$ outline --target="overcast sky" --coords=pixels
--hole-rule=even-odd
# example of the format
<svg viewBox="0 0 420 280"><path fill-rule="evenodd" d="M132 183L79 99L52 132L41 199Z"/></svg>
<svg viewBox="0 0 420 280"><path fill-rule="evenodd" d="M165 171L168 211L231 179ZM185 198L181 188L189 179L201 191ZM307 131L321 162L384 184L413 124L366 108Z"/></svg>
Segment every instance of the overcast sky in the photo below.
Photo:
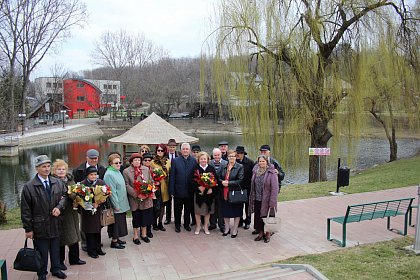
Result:
<svg viewBox="0 0 420 280"><path fill-rule="evenodd" d="M85 0L89 16L86 26L82 29L78 28L72 30L72 36L59 46L55 51L44 58L33 73L32 78L52 75L51 67L55 64L62 64L66 70L79 72L80 70L91 69L98 67L91 62L90 55L94 47L94 42L99 39L100 35L107 31L116 31L123 29L133 34L144 33L145 37L156 45L160 46L168 51L171 57L195 57L199 55L205 38L214 30L213 20L214 16L214 4L217 0L125 0L121 1L111 0Z"/></svg>

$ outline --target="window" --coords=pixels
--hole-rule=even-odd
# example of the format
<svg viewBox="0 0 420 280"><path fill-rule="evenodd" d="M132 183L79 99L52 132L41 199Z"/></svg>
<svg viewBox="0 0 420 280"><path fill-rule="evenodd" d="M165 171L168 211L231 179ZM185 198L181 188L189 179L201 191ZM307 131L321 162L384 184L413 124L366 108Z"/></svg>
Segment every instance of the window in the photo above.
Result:
<svg viewBox="0 0 420 280"><path fill-rule="evenodd" d="M85 109L77 109L77 112L85 112Z"/></svg>
<svg viewBox="0 0 420 280"><path fill-rule="evenodd" d="M113 89L117 89L117 85L113 85Z"/></svg>
<svg viewBox="0 0 420 280"><path fill-rule="evenodd" d="M104 89L107 89L107 85L105 83L103 86Z"/></svg>
<svg viewBox="0 0 420 280"><path fill-rule="evenodd" d="M77 101L84 101L85 99L85 97L83 96L77 96Z"/></svg>
<svg viewBox="0 0 420 280"><path fill-rule="evenodd" d="M62 83L58 83L58 88L62 88L63 86L63 84Z"/></svg>
<svg viewBox="0 0 420 280"><path fill-rule="evenodd" d="M47 88L51 88L51 83L49 82L47 82L46 85Z"/></svg>
<svg viewBox="0 0 420 280"><path fill-rule="evenodd" d="M54 83L52 84L54 89L58 88L57 87L57 83Z"/></svg>
<svg viewBox="0 0 420 280"><path fill-rule="evenodd" d="M78 82L77 87L80 88L84 87L84 84L83 83L79 83Z"/></svg>

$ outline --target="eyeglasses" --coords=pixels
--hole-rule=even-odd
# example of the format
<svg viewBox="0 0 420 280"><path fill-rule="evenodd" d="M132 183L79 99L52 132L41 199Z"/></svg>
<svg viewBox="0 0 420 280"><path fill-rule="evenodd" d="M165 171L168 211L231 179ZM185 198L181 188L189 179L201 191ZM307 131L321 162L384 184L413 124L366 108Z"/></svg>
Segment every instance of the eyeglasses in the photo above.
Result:
<svg viewBox="0 0 420 280"><path fill-rule="evenodd" d="M145 150L141 150L142 153L147 153L149 151Z"/></svg>
<svg viewBox="0 0 420 280"><path fill-rule="evenodd" d="M116 164L119 165L123 163L121 162L115 162L112 164Z"/></svg>
<svg viewBox="0 0 420 280"><path fill-rule="evenodd" d="M163 150L162 149L158 149L157 152L163 152Z"/></svg>
<svg viewBox="0 0 420 280"><path fill-rule="evenodd" d="M228 156L228 158L235 158L237 157L233 155L229 155L231 156Z"/></svg>
<svg viewBox="0 0 420 280"><path fill-rule="evenodd" d="M149 162L152 160L150 159L145 159L142 161Z"/></svg>

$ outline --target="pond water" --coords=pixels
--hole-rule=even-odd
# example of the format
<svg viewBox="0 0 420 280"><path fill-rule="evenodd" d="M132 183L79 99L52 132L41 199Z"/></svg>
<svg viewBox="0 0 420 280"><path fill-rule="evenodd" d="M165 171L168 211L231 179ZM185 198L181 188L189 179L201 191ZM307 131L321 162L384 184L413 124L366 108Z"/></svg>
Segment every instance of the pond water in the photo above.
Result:
<svg viewBox="0 0 420 280"><path fill-rule="evenodd" d="M106 167L106 157L110 151L117 151L122 152L122 145L107 143L109 137L101 136L102 137L85 138L78 140L74 140L19 149L19 156L11 158L0 158L0 200L5 201L8 208L19 206L21 189L26 182L36 174L33 165L33 160L37 155L45 154L54 160L60 158L69 163L70 170L76 167L85 160L85 151L91 148L97 149L100 153L100 163ZM329 179L334 179L336 175L338 154L342 154L342 164L349 166L352 170L357 169L363 169L378 164L386 162L389 156L388 142L384 139L373 138L361 139L355 146L353 154L357 155L354 159L348 158L347 145L340 144L341 148L336 149L327 160L327 174ZM294 141L289 139L287 143L293 143L286 151L275 156L279 159L286 173L285 184L306 183L308 179L308 140ZM200 138L199 144L201 149L210 153L220 140L225 140L229 142L229 146L233 149L238 145L243 145L242 135L222 134L203 135L195 135ZM403 158L414 156L420 148L420 140L402 139L398 141L399 146L398 157ZM244 147L253 160L258 154L258 147Z"/></svg>

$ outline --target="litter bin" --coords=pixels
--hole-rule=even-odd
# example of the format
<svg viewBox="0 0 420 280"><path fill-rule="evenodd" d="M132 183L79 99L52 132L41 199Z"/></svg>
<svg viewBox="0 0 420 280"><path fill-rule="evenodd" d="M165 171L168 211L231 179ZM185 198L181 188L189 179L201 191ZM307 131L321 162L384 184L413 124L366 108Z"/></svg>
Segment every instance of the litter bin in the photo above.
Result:
<svg viewBox="0 0 420 280"><path fill-rule="evenodd" d="M350 170L348 167L344 166L343 167L339 167L338 174L338 179L337 177L338 185L339 186L349 186L349 180Z"/></svg>

